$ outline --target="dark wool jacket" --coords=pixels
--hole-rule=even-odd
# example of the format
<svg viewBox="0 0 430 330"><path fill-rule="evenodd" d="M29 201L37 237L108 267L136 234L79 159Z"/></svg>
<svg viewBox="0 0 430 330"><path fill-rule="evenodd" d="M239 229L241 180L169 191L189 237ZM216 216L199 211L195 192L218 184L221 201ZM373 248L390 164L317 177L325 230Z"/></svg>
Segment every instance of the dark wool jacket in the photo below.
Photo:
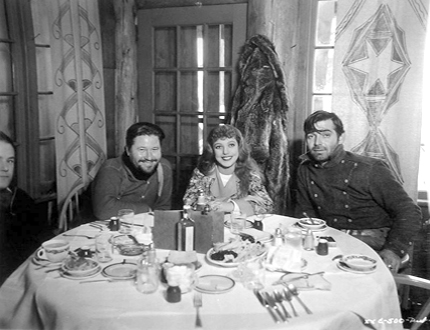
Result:
<svg viewBox="0 0 430 330"><path fill-rule="evenodd" d="M259 34L249 39L244 46L239 59L239 68L240 80L233 99L230 117L230 123L238 128L243 134L251 149L251 155L257 162L264 177L266 189L274 203L273 212L279 214L286 214L286 210L288 195L289 167L287 133L287 120L286 115L288 110L286 90L284 80L284 75L273 44L268 38Z"/></svg>
<svg viewBox="0 0 430 330"><path fill-rule="evenodd" d="M301 216L302 212L307 212L309 216L314 216L326 220L329 226L339 229L374 229L384 227L391 227L384 247L391 250L402 257L406 254L415 235L421 229L421 213L420 209L407 194L400 183L396 180L388 166L382 160L358 155L344 150L342 145L339 145L330 161L323 166L312 161L308 155L301 156L303 160L298 170L298 209L297 215Z"/></svg>
<svg viewBox="0 0 430 330"><path fill-rule="evenodd" d="M0 190L0 285L11 273L16 268L38 247L40 243L37 238L41 230L41 225L38 212L33 200L26 192L19 188L15 187L11 187L6 189Z"/></svg>
<svg viewBox="0 0 430 330"><path fill-rule="evenodd" d="M152 210L169 210L171 206L172 180L172 172L170 164L166 159L162 158L158 166L158 170L146 180L141 180L137 179L125 164L122 157L107 160L102 166L98 172L96 177L92 184L92 195L93 213L99 219L108 219L113 216L117 216L119 209L132 209L137 213L143 213ZM160 179L160 169L162 177Z"/></svg>

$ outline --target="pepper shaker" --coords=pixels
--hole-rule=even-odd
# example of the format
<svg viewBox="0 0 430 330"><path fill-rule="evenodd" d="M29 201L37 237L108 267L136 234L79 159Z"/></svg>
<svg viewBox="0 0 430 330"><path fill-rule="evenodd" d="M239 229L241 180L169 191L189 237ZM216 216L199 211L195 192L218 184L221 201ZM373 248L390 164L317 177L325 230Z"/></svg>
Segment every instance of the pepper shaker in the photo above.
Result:
<svg viewBox="0 0 430 330"><path fill-rule="evenodd" d="M328 243L326 239L319 239L319 243L318 243L316 251L318 255L323 255L321 256L328 255Z"/></svg>

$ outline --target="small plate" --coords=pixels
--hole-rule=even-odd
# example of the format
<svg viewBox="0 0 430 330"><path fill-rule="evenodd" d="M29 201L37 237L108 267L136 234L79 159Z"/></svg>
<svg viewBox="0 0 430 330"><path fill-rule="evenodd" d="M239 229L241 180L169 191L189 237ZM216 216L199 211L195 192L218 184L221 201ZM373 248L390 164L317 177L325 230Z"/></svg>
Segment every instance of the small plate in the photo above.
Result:
<svg viewBox="0 0 430 330"><path fill-rule="evenodd" d="M246 220L244 228L245 229L253 228L253 222L252 222L248 220ZM230 229L230 220L226 220L224 223L224 225L225 227Z"/></svg>
<svg viewBox="0 0 430 330"><path fill-rule="evenodd" d="M90 273L85 275L86 276L77 276L71 275L66 272L65 272L62 270L60 270L60 275L65 278L73 280L81 280L91 278L97 275L101 272L101 268L99 265L94 271L94 273Z"/></svg>
<svg viewBox="0 0 430 330"><path fill-rule="evenodd" d="M211 257L211 256L214 252L213 248L212 248L206 253L206 257L209 262L219 266L230 268L228 267L237 267L241 262L245 262L251 261L260 257L266 253L268 252L266 251L262 252L261 254L247 260L246 260L239 262L225 262L217 260L213 260Z"/></svg>
<svg viewBox="0 0 430 330"><path fill-rule="evenodd" d="M336 263L338 268L344 271L359 274L369 274L375 272L376 268L376 266L372 269L363 271L359 271L352 269L348 267L343 266L341 263L337 262Z"/></svg>
<svg viewBox="0 0 430 330"><path fill-rule="evenodd" d="M38 256L34 256L31 260L36 265L46 267L52 267L56 266L58 267L62 265L62 262L54 263L46 259L42 259L37 257Z"/></svg>
<svg viewBox="0 0 430 330"><path fill-rule="evenodd" d="M205 275L198 278L198 283L195 288L198 292L199 291L203 293L216 294L225 293L231 290L235 286L235 281L231 278L226 276L216 275Z"/></svg>
<svg viewBox="0 0 430 330"><path fill-rule="evenodd" d="M102 271L102 275L103 275L110 278L117 279L131 279L135 277L137 268L137 264L136 263L128 262L122 262L120 263L112 264L108 266L105 267Z"/></svg>

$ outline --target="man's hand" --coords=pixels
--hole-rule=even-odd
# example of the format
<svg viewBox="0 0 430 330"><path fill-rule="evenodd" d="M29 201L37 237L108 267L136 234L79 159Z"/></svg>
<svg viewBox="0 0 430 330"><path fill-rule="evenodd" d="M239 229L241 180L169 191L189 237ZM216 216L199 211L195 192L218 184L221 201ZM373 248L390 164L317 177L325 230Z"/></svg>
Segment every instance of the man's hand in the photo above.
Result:
<svg viewBox="0 0 430 330"><path fill-rule="evenodd" d="M379 252L379 254L385 263L392 273L397 273L399 269L401 262L401 258L396 254L392 251L388 249L383 249L383 250Z"/></svg>

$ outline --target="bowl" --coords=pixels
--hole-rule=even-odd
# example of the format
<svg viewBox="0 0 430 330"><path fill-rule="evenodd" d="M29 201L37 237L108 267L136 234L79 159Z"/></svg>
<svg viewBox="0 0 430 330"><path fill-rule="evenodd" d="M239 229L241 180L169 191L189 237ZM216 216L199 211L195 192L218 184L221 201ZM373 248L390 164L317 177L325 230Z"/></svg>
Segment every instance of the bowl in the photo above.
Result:
<svg viewBox="0 0 430 330"><path fill-rule="evenodd" d="M326 221L316 218L313 217L312 220L308 218L303 218L299 219L298 223L299 225L300 226L307 229L316 230L323 228L325 225L326 227Z"/></svg>
<svg viewBox="0 0 430 330"><path fill-rule="evenodd" d="M99 262L91 258L74 257L70 257L65 260L62 264L61 269L64 273L74 277L83 277L91 275L95 273L100 270Z"/></svg>
<svg viewBox="0 0 430 330"><path fill-rule="evenodd" d="M368 271L372 270L376 267L377 263L378 262L374 259L365 255L355 254L350 254L352 255L347 255L342 257L340 261L342 262L349 268L356 271Z"/></svg>

